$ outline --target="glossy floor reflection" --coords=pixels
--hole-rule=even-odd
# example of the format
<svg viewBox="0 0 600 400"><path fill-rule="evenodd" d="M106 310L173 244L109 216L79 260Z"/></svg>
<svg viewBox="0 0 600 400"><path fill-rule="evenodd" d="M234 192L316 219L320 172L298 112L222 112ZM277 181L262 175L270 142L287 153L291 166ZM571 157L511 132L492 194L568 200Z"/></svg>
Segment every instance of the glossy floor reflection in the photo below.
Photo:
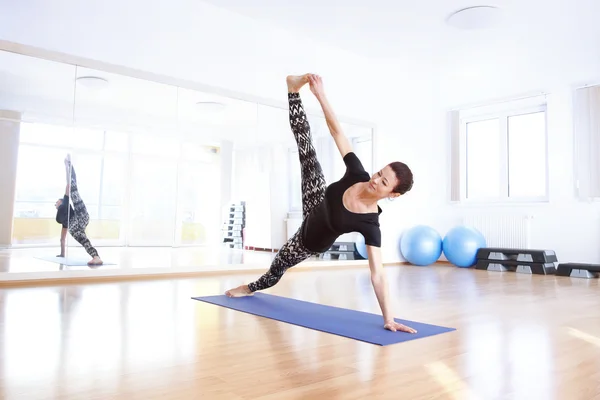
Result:
<svg viewBox="0 0 600 400"><path fill-rule="evenodd" d="M0 290L1 341L2 345L0 399L310 399L567 399L571 400L600 398L600 301L598 280L479 271L442 266L426 267L387 267L394 307L398 317L454 327L458 331L384 347L371 345L191 300L192 296L221 294L225 289L256 278L256 273L198 278L13 289ZM270 293L359 310L379 312L367 269L291 270Z"/></svg>
<svg viewBox="0 0 600 400"><path fill-rule="evenodd" d="M211 265L248 264L270 262L275 254L270 252L229 249L219 246L213 247L186 247L182 248L160 247L109 247L97 248L106 264L101 269L135 269ZM39 256L53 257L58 253L56 248L19 248L19 249L0 250L0 272L4 273L35 272L54 271L60 268L60 264L38 259ZM74 258L84 260L91 259L82 248L70 248L68 258ZM66 266L62 269L79 270L87 270L91 268L84 266Z"/></svg>

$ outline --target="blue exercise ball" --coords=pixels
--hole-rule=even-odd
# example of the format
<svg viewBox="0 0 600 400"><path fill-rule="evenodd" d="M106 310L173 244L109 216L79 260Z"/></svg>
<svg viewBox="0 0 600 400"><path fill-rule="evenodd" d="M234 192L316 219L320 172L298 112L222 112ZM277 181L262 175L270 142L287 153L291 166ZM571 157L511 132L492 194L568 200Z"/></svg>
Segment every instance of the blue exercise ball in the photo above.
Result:
<svg viewBox="0 0 600 400"><path fill-rule="evenodd" d="M367 251L364 236L358 232L355 244L358 252L364 259L368 259L368 255Z"/></svg>
<svg viewBox="0 0 600 400"><path fill-rule="evenodd" d="M417 225L407 230L402 236L400 245L400 249L403 257L412 264L420 266L424 266L432 264L438 260L442 253L442 239L439 233L434 229L425 225Z"/></svg>
<svg viewBox="0 0 600 400"><path fill-rule="evenodd" d="M486 247L486 242L485 238L481 232L474 228L466 226L458 226L451 229L445 236L443 242L443 252L449 262L458 267L472 267L476 262L477 251L481 248Z"/></svg>

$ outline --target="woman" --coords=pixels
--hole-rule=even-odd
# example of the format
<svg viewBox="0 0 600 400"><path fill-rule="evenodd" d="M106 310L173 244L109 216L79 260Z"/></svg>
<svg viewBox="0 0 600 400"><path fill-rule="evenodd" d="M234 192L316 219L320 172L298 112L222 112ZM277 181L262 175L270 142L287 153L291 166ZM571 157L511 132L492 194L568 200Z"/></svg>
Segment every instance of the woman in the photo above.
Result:
<svg viewBox="0 0 600 400"><path fill-rule="evenodd" d="M341 234L352 232L359 232L364 236L367 249L372 282L384 319L384 328L393 331L401 331L415 333L414 329L395 322L390 305L386 279L381 260L381 235L378 218L382 211L377 202L382 199L398 197L411 189L413 182L412 172L405 164L398 162L391 163L370 177L355 154L336 117L324 93L322 81L319 76L310 74L299 76L287 76L290 125L298 146L302 181L303 222L299 230L278 252L269 270L256 281L227 291L226 295L232 297L249 296L258 290L262 290L274 286L281 278L287 269L314 255L327 251ZM340 180L327 186L311 140L310 128L299 93L300 89L308 82L310 88L322 107L329 130L346 165L346 173Z"/></svg>
<svg viewBox="0 0 600 400"><path fill-rule="evenodd" d="M89 215L85 205L78 192L76 178L76 174L71 164L70 155L65 158L66 176L67 184L64 197L56 202L55 206L57 209L56 221L62 225L61 238L61 252L59 257L65 257L65 244L67 231L84 247L86 251L92 258L87 265L94 266L102 265L104 263L99 256L97 250L94 248L86 235L85 230L89 222ZM73 200L73 208L69 203L69 192Z"/></svg>

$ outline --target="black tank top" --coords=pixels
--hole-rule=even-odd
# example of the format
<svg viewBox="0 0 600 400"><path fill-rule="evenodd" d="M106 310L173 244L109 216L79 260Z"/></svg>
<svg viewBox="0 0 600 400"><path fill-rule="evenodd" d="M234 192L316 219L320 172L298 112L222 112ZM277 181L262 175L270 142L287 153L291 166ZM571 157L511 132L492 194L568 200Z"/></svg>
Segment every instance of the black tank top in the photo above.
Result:
<svg viewBox="0 0 600 400"><path fill-rule="evenodd" d="M379 216L382 211L378 205L378 212L366 213L355 213L348 210L343 204L343 195L347 189L356 183L370 181L370 176L365 170L355 153L349 152L343 159L346 166L346 173L340 180L328 186L326 190L324 200L310 212L301 225L302 238L305 246L309 251L320 252L327 251L339 236L346 233L357 232L362 234L367 245L381 247L381 234L379 222Z"/></svg>

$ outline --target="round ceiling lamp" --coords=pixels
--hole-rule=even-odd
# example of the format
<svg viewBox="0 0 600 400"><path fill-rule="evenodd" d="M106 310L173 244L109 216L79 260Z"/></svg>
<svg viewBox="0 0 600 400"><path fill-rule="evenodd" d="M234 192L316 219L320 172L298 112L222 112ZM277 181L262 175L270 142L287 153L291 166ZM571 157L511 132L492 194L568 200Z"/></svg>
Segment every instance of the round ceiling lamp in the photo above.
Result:
<svg viewBox="0 0 600 400"><path fill-rule="evenodd" d="M196 103L196 106L203 111L210 112L218 112L222 111L225 107L225 105L221 103L212 101L201 101Z"/></svg>
<svg viewBox="0 0 600 400"><path fill-rule="evenodd" d="M82 76L84 77L79 77L75 80L81 85L91 89L98 90L108 87L109 83L106 79L100 77L90 76Z"/></svg>
<svg viewBox="0 0 600 400"><path fill-rule="evenodd" d="M467 30L473 30L488 29L497 25L500 20L500 12L499 8L492 6L474 6L457 11L449 16L446 21L448 25L457 28Z"/></svg>

